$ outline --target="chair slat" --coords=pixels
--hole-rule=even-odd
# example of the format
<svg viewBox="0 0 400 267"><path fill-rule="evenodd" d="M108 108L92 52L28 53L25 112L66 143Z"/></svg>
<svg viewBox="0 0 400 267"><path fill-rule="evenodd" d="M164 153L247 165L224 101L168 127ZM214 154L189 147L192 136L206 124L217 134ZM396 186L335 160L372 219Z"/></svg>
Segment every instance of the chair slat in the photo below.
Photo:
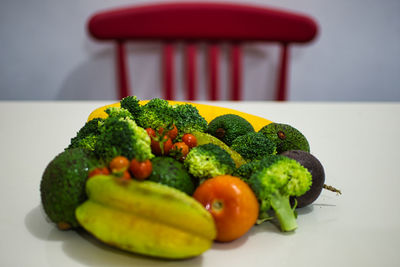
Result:
<svg viewBox="0 0 400 267"><path fill-rule="evenodd" d="M278 80L277 89L276 100L281 101L286 101L287 99L287 87L288 67L289 51L287 43L283 43L281 48L280 59L280 64L278 74Z"/></svg>
<svg viewBox="0 0 400 267"><path fill-rule="evenodd" d="M129 85L127 71L128 73L128 67L126 61L126 59L125 46L123 41L118 41L116 44L116 57L117 79L119 91L119 96L117 96L121 99L129 95Z"/></svg>
<svg viewBox="0 0 400 267"><path fill-rule="evenodd" d="M231 52L231 100L237 101L241 99L241 84L242 80L241 73L242 66L241 57L241 48L239 44L236 43L232 45Z"/></svg>
<svg viewBox="0 0 400 267"><path fill-rule="evenodd" d="M164 99L168 100L172 100L175 99L174 88L174 47L172 43L165 43L163 49L163 63L164 85Z"/></svg>
<svg viewBox="0 0 400 267"><path fill-rule="evenodd" d="M219 79L219 70L218 66L219 60L219 48L217 44L210 44L208 48L209 79L209 99L213 101L215 101L219 99L219 89L218 85Z"/></svg>
<svg viewBox="0 0 400 267"><path fill-rule="evenodd" d="M185 69L186 75L187 99L190 100L195 100L197 96L196 79L196 48L195 44L191 43L190 43L186 45L186 71Z"/></svg>

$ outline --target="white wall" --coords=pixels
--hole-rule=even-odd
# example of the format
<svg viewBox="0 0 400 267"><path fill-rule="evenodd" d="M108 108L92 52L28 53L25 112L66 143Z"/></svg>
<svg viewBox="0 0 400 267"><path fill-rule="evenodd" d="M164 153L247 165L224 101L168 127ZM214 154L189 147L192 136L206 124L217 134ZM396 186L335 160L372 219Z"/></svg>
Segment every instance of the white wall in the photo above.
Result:
<svg viewBox="0 0 400 267"><path fill-rule="evenodd" d="M148 2L136 0L71 0L67 1L33 0L0 0L0 100L51 100L84 99L107 100L116 98L114 76L113 45L106 43L97 43L88 37L85 28L87 18L96 11L111 7ZM320 23L320 36L310 45L293 47L289 81L290 87L289 99L295 101L400 101L400 0L339 0L335 1L307 0L244 0L230 2L243 2L280 7L310 14ZM254 44L246 46L244 89L246 89L245 99L252 100L272 97L272 91L275 86L275 74L274 69L277 59L277 46ZM130 46L129 66L132 73L131 84L134 89L133 93L142 99L160 96L158 44L147 43ZM204 70L203 52L200 48L199 57L199 69ZM200 89L204 88L204 72L200 72ZM177 64L177 79L180 75L181 65ZM222 63L222 72L226 74L226 64ZM221 86L226 89L227 83L221 80ZM181 62L181 55L177 54L177 63ZM182 84L177 85L181 97Z"/></svg>

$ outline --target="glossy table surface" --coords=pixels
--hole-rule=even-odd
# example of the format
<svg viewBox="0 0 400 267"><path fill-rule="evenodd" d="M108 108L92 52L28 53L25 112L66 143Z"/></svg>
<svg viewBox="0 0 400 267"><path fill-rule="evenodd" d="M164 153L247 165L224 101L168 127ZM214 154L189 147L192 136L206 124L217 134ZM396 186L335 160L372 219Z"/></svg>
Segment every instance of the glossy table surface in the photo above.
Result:
<svg viewBox="0 0 400 267"><path fill-rule="evenodd" d="M398 203L400 187L399 157L400 141L400 103L285 103L263 102L217 102L212 104L232 108L264 117L273 121L290 124L304 133L310 143L311 151L323 164L326 174L326 183L342 189L342 195L324 191L313 205L299 210L298 222L299 226L295 233L283 234L269 222L252 228L248 234L231 243L215 243L212 248L199 257L181 261L166 261L144 257L119 251L101 244L86 234L73 231L58 231L46 218L41 208L39 188L42 173L52 158L63 150L85 121L90 111L109 102L0 102L0 146L1 150L0 161L2 173L0 183L0 266L69 266L284 266L400 266L400 209Z"/></svg>

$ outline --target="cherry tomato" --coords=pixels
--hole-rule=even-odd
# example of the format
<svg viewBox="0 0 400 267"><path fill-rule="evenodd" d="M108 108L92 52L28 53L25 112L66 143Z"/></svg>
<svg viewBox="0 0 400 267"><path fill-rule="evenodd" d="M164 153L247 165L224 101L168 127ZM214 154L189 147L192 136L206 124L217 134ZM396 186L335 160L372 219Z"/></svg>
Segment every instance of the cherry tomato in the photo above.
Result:
<svg viewBox="0 0 400 267"><path fill-rule="evenodd" d="M172 139L170 140L174 140L177 136L178 134L178 130L176 126L174 125L172 125L172 129L167 132L166 135ZM164 131L164 128L162 127L160 127L158 131L159 135L163 135Z"/></svg>
<svg viewBox="0 0 400 267"><path fill-rule="evenodd" d="M131 175L129 171L127 170L125 170L120 177L121 179L125 180L129 180L131 179Z"/></svg>
<svg viewBox="0 0 400 267"><path fill-rule="evenodd" d="M109 166L109 167L113 173L118 172L123 172L129 168L130 163L129 159L123 156L117 156L110 161Z"/></svg>
<svg viewBox="0 0 400 267"><path fill-rule="evenodd" d="M187 133L183 135L182 140L183 142L187 144L189 148L192 148L197 146L197 141L196 137L192 134Z"/></svg>
<svg viewBox="0 0 400 267"><path fill-rule="evenodd" d="M154 129L150 128L146 128L146 130L147 134L151 137L156 137L156 133Z"/></svg>
<svg viewBox="0 0 400 267"><path fill-rule="evenodd" d="M102 175L106 175L110 174L110 172L108 168L106 167L98 167L100 168L96 168L90 171L88 177L91 177L102 174Z"/></svg>
<svg viewBox="0 0 400 267"><path fill-rule="evenodd" d="M164 155L168 155L169 152L172 147L173 144L171 138L164 136L164 138L162 142L152 140L151 144L151 148L153 153L158 156Z"/></svg>
<svg viewBox="0 0 400 267"><path fill-rule="evenodd" d="M189 152L189 148L187 144L183 142L176 142L178 143L174 143L171 149L171 151L173 151L180 154L180 159L184 160Z"/></svg>
<svg viewBox="0 0 400 267"><path fill-rule="evenodd" d="M256 196L248 185L237 177L226 175L221 175L207 180L198 186L193 195L193 197L201 203L212 215L215 221L217 229L217 241L226 242L234 240L245 234L255 223L258 217L259 211L259 205Z"/></svg>
<svg viewBox="0 0 400 267"><path fill-rule="evenodd" d="M141 162L135 159L134 158L131 162L130 167L130 171L135 178L141 180L143 180L149 177L152 172L152 163L150 160L146 160Z"/></svg>

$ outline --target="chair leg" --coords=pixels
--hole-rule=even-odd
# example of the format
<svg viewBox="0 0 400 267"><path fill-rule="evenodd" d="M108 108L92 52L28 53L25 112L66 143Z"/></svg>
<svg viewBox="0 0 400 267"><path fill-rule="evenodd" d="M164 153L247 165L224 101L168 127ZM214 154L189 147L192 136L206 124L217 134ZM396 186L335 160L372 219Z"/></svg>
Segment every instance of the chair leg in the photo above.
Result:
<svg viewBox="0 0 400 267"><path fill-rule="evenodd" d="M278 73L278 77L277 90L276 100L281 101L286 101L287 99L287 87L288 67L288 61L289 57L288 44L284 43L285 44L282 44L281 52L281 56L280 69Z"/></svg>
<svg viewBox="0 0 400 267"><path fill-rule="evenodd" d="M196 88L196 45L192 43L190 43L186 45L186 66L185 70L186 74L187 99L190 100L195 100L197 95Z"/></svg>
<svg viewBox="0 0 400 267"><path fill-rule="evenodd" d="M218 77L219 73L218 63L219 55L219 47L215 44L211 44L208 49L208 54L209 74L209 99L213 101L215 101L219 99Z"/></svg>
<svg viewBox="0 0 400 267"><path fill-rule="evenodd" d="M174 49L173 45L174 44L168 43L164 45L163 52L163 62L164 84L164 99L169 100L174 100L175 96L174 95L174 87L173 89L174 83L174 57L173 52L174 54Z"/></svg>
<svg viewBox="0 0 400 267"><path fill-rule="evenodd" d="M231 100L235 101L239 101L241 98L241 74L242 68L241 63L241 48L239 44L233 44L231 52L231 82L232 80L231 89Z"/></svg>
<svg viewBox="0 0 400 267"><path fill-rule="evenodd" d="M125 47L123 41L119 41L117 42L116 51L116 56L117 72L117 76L119 93L118 97L121 99L129 95L129 86L127 73L128 71L126 62L126 58Z"/></svg>

